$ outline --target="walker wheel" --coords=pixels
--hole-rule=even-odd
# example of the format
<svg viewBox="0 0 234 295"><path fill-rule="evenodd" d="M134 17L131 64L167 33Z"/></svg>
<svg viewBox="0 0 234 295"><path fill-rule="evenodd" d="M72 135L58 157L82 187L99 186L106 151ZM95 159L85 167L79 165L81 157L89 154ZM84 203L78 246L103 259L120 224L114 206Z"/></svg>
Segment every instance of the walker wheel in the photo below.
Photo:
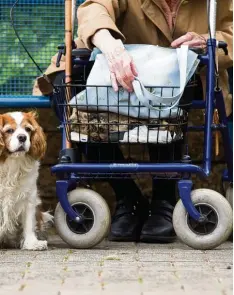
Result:
<svg viewBox="0 0 234 295"><path fill-rule="evenodd" d="M71 231L77 234L85 234L89 232L92 228L94 223L94 216L93 212L91 208L85 204L80 203L72 206L73 210L76 212L80 212L81 215L83 219L83 221L82 223L78 223L73 220L72 220L67 216L66 215L66 220L67 224Z"/></svg>
<svg viewBox="0 0 234 295"><path fill-rule="evenodd" d="M206 221L202 223L199 222L195 220L190 216L187 213L187 222L191 230L195 233L200 235L204 235L212 233L216 228L218 223L218 216L216 211L214 208L207 204L198 204L200 205L195 205L195 207L201 215L206 216Z"/></svg>
<svg viewBox="0 0 234 295"><path fill-rule="evenodd" d="M193 203L196 208L206 219L204 222L200 223L189 216L188 212L185 209L181 200L179 200L174 210L173 217L173 223L176 234L180 240L189 246L195 249L205 250L212 249L217 247L227 240L231 233L233 224L232 209L229 203L222 195L215 191L208 189L198 189L191 192L191 198Z"/></svg>
<svg viewBox="0 0 234 295"><path fill-rule="evenodd" d="M229 183L227 189L226 188L226 192L225 196L227 200L230 204L233 210L233 183ZM233 243L233 231L229 238L229 241L232 241Z"/></svg>
<svg viewBox="0 0 234 295"><path fill-rule="evenodd" d="M58 233L61 238L68 244L72 247L80 249L84 249L91 248L100 243L106 236L110 227L111 220L110 211L106 202L99 194L94 191L88 189L78 188L68 193L68 200L74 210L80 213L84 222L78 223L70 219L64 211L59 202L57 206L55 212L55 226Z"/></svg>
<svg viewBox="0 0 234 295"><path fill-rule="evenodd" d="M226 190L226 195L225 195L227 200L230 204L233 209L233 184L229 184Z"/></svg>

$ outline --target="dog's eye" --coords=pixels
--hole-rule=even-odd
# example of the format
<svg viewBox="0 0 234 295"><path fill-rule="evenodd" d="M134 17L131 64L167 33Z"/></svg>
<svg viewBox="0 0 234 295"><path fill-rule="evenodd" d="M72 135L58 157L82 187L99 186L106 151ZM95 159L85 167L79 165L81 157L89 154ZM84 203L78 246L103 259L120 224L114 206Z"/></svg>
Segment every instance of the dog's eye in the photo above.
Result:
<svg viewBox="0 0 234 295"><path fill-rule="evenodd" d="M12 134L14 133L14 129L9 129L5 131L7 132L5 133Z"/></svg>
<svg viewBox="0 0 234 295"><path fill-rule="evenodd" d="M25 131L27 132L31 132L32 131L31 128L27 127L25 127Z"/></svg>

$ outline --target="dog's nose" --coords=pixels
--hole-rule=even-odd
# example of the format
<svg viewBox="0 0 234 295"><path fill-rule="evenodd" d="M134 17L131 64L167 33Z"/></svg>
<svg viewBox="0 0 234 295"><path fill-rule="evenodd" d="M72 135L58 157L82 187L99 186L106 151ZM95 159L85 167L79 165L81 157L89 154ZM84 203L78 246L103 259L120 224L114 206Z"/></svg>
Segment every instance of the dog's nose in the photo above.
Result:
<svg viewBox="0 0 234 295"><path fill-rule="evenodd" d="M20 143L24 143L26 140L27 139L26 135L21 134L20 133L17 137Z"/></svg>

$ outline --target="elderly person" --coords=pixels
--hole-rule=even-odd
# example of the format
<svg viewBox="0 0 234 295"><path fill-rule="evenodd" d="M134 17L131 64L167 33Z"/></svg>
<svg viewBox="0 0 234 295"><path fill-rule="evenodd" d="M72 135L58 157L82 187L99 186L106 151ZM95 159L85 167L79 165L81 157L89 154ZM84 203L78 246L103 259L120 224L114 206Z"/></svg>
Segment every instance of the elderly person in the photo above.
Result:
<svg viewBox="0 0 234 295"><path fill-rule="evenodd" d="M132 82L137 74L137 70L132 59L124 48L124 44L149 44L175 48L185 44L191 47L206 47L206 41L209 36L208 32L207 9L207 0L88 0L78 8L78 35L77 46L91 49L95 47L99 48L108 60L113 88L117 91L120 85L131 93L132 89ZM111 184L116 194L117 200L116 210L113 218L110 235L110 240L122 240L135 241L139 239L146 242L170 242L174 240L175 236L172 223L172 213L175 202L176 182L172 180L161 180L153 181L153 192L152 201L148 210L143 197L134 182L129 179L123 187L122 180L113 180ZM217 39L228 43L229 55L225 57L222 51L219 52L219 62L220 84L224 91L227 115L231 113L231 101L228 101L228 78L226 69L232 65L232 30L233 26L232 13L232 0L226 0L225 4L218 0L217 27ZM48 94L51 90L45 80L41 76L38 80L34 93L38 95L37 88L44 89ZM201 85L199 91L205 88L205 69L200 72ZM169 160L167 149L163 148L164 152L161 156L165 162ZM54 72L53 63L46 73L49 74ZM63 63L57 71L65 69ZM151 151L151 161L156 161ZM123 156L119 153L119 159ZM90 157L94 157L95 152Z"/></svg>

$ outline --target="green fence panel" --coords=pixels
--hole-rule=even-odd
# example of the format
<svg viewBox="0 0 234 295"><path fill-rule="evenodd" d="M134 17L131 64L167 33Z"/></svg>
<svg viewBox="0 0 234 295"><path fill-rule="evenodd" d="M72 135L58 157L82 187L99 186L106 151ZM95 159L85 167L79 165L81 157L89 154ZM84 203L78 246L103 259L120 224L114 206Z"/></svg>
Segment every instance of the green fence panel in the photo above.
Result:
<svg viewBox="0 0 234 295"><path fill-rule="evenodd" d="M15 8L14 13L14 24L23 42L35 60L44 71L50 63L51 58L57 51L57 45L64 42L64 0L20 0ZM13 96L31 95L33 85L35 78L41 74L30 59L22 47L17 38L12 27L10 19L10 10L15 1L11 0L0 0L0 98L6 96ZM82 0L77 0L77 6L83 2Z"/></svg>

